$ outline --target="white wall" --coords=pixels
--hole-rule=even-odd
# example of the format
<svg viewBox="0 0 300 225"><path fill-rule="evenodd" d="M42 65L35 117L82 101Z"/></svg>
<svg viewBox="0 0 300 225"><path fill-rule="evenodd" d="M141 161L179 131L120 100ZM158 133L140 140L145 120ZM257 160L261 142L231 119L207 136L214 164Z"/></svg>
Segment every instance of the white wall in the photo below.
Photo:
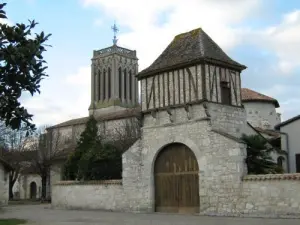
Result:
<svg viewBox="0 0 300 225"><path fill-rule="evenodd" d="M3 164L2 165L0 161L0 206L2 205L6 205L8 203L9 195L8 189L9 181L8 173L6 171Z"/></svg>
<svg viewBox="0 0 300 225"><path fill-rule="evenodd" d="M26 175L21 175L14 185L13 189L14 195L15 198L26 199L30 199L30 186L31 182L35 182L37 187L36 192L36 199L39 199L41 196L41 189L42 187L41 182L41 178L39 175L35 174L30 174Z"/></svg>
<svg viewBox="0 0 300 225"><path fill-rule="evenodd" d="M280 126L280 131L288 134L289 155L289 165L290 173L295 173L296 171L296 161L295 156L296 154L300 154L300 140L299 136L300 130L300 119L281 127ZM283 133L282 135L282 140L281 144L283 149L286 149L287 142L286 137Z"/></svg>
<svg viewBox="0 0 300 225"><path fill-rule="evenodd" d="M273 129L275 125L279 124L281 122L280 120L280 116L276 113L276 109L274 104L273 103L265 102L244 102L243 104L246 110L247 116L247 120L252 126L256 127L260 127L266 129ZM270 124L270 128L265 127L266 124Z"/></svg>

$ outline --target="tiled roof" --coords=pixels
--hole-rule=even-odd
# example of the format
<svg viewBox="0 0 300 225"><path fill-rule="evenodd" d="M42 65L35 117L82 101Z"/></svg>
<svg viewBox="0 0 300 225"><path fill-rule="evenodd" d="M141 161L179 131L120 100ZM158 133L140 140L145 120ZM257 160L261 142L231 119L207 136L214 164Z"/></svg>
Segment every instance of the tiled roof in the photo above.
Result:
<svg viewBox="0 0 300 225"><path fill-rule="evenodd" d="M156 60L147 68L142 71L137 75L139 78L173 68L180 67L195 63L202 61L206 61L214 63L223 65L241 70L247 67L231 59L201 28L199 28L188 32L180 34L176 36L173 40Z"/></svg>
<svg viewBox="0 0 300 225"><path fill-rule="evenodd" d="M274 180L300 180L300 174L298 173L294 173L296 174L273 174L255 175L248 175L244 177L243 178L244 181L257 181Z"/></svg>
<svg viewBox="0 0 300 225"><path fill-rule="evenodd" d="M139 116L141 111L140 108L134 108L132 109L128 109L120 111L104 114L94 118L98 121L103 121L114 120ZM61 127L84 124L88 121L89 117L83 117L81 118L80 118L69 120L59 124L53 126L48 128L49 129Z"/></svg>
<svg viewBox="0 0 300 225"><path fill-rule="evenodd" d="M279 129L281 127L286 125L299 119L300 119L300 115L298 115L296 116L291 118L281 123L276 125L275 128L275 129Z"/></svg>
<svg viewBox="0 0 300 225"><path fill-rule="evenodd" d="M242 88L241 91L242 97L242 101L244 102L257 101L261 101L274 103L276 108L279 107L279 104L277 100L273 98L257 92L247 88Z"/></svg>
<svg viewBox="0 0 300 225"><path fill-rule="evenodd" d="M122 185L122 180L93 180L89 181L60 181L54 185L66 186L69 185Z"/></svg>
<svg viewBox="0 0 300 225"><path fill-rule="evenodd" d="M278 131L274 130L263 129L259 127L255 127L256 130L262 133L264 133L270 136L276 137L274 138L280 137L280 133Z"/></svg>

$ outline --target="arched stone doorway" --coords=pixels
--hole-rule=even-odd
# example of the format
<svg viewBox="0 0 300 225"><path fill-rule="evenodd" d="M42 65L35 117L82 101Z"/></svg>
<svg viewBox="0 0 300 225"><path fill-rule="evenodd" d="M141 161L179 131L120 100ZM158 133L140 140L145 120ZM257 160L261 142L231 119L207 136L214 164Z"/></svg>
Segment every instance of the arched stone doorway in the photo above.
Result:
<svg viewBox="0 0 300 225"><path fill-rule="evenodd" d="M36 199L37 191L37 186L35 182L31 182L30 185L30 199Z"/></svg>
<svg viewBox="0 0 300 225"><path fill-rule="evenodd" d="M179 143L174 143L164 147L158 155L155 162L154 169L155 198L155 212L188 213L199 213L199 169L197 160L194 154L186 145Z"/></svg>

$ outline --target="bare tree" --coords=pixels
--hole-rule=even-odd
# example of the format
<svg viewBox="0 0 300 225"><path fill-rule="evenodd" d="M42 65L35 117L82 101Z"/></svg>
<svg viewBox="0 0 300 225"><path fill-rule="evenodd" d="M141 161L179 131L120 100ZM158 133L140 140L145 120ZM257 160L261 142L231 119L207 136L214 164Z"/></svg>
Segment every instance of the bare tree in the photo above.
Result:
<svg viewBox="0 0 300 225"><path fill-rule="evenodd" d="M123 152L124 152L130 147L140 138L141 134L141 119L138 117L132 117L122 121L122 124L114 129L113 140L114 140L114 144L117 148Z"/></svg>
<svg viewBox="0 0 300 225"><path fill-rule="evenodd" d="M13 194L13 187L18 178L20 174L25 168L29 166L30 165L23 160L23 155L27 153L26 152L28 149L28 143L29 139L27 135L26 129L21 128L20 130L14 130L9 128L4 125L0 127L2 147L2 154L4 159L10 164L12 168L9 173L9 199L13 199L14 195Z"/></svg>
<svg viewBox="0 0 300 225"><path fill-rule="evenodd" d="M66 158L69 153L74 149L74 143L72 139L71 135L64 135L57 129L49 129L45 128L43 129L39 129L32 138L32 142L30 147L35 153L34 157L31 158L31 164L34 169L41 178L42 184L42 190L41 199L42 201L46 200L47 194L47 182L50 176L51 165L52 166L58 161Z"/></svg>

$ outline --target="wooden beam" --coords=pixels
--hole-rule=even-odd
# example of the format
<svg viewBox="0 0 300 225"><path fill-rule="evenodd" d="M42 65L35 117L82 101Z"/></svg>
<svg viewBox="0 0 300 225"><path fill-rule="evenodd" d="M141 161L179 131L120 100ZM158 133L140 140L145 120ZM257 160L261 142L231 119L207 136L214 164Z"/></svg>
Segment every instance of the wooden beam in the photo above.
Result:
<svg viewBox="0 0 300 225"><path fill-rule="evenodd" d="M203 95L202 99L207 100L206 85L206 79L205 68L205 64L201 64L201 68L202 84L202 89Z"/></svg>
<svg viewBox="0 0 300 225"><path fill-rule="evenodd" d="M190 101L192 101L191 98L191 87L193 87L195 96L195 100L199 99L198 98L198 87L195 83L195 81L189 68L186 68L186 69L188 73L189 78L189 82L190 88L189 86L190 92ZM197 83L198 83L197 78L197 74L196 76L196 83ZM196 75L197 73L197 65L196 67Z"/></svg>

